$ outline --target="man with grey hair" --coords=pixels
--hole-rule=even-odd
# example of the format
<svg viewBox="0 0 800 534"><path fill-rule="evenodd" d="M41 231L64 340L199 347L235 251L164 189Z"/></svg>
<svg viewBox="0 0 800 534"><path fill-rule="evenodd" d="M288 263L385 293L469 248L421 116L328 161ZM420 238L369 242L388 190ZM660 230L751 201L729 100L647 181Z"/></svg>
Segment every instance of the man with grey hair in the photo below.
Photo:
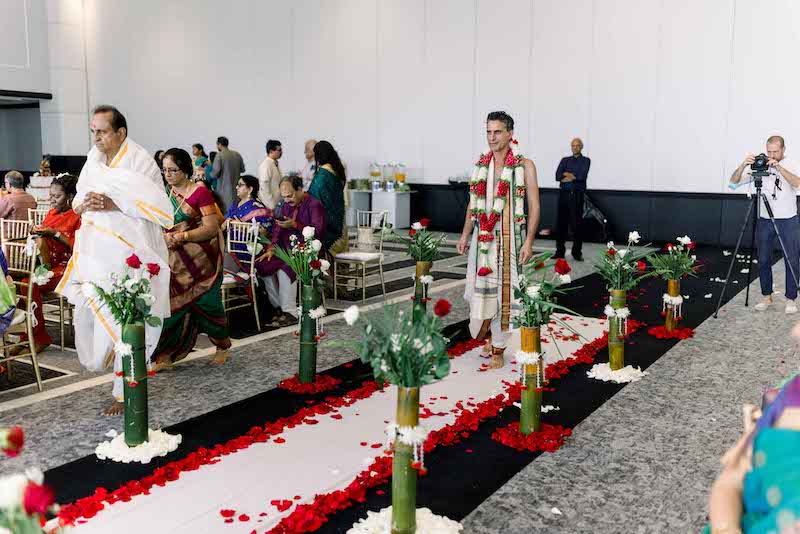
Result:
<svg viewBox="0 0 800 534"><path fill-rule="evenodd" d="M28 220L28 209L36 209L37 205L35 198L25 191L25 181L23 176L19 171L12 170L5 175L5 187L9 194L0 198L0 218L11 220Z"/></svg>

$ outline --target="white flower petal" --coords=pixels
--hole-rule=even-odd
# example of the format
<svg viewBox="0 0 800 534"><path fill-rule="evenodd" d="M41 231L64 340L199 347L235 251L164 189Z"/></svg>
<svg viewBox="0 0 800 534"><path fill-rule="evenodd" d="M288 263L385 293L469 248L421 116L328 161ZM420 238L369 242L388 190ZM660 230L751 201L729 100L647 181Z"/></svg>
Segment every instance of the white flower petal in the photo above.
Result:
<svg viewBox="0 0 800 534"><path fill-rule="evenodd" d="M344 313L345 320L348 325L353 326L357 321L359 317L359 310L358 306L354 305L346 309Z"/></svg>

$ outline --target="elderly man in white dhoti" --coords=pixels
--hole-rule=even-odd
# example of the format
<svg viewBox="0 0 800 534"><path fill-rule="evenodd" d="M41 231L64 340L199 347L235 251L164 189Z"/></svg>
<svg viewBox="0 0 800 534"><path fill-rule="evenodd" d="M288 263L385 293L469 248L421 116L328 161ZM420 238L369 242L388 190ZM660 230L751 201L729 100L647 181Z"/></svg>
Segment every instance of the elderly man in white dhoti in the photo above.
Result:
<svg viewBox="0 0 800 534"><path fill-rule="evenodd" d="M93 110L91 128L94 145L81 172L73 205L74 210L82 219L82 225L76 236L73 255L56 290L75 305L75 340L80 361L88 370L99 371L113 365L115 373L113 388L114 402L103 414L117 415L123 412L123 379L116 374L122 370L121 358L115 356L114 347L121 337L121 326L116 323L109 309L97 298L90 283L96 284L108 290L111 282L109 274L122 272L127 258L135 254L145 263L158 263L163 274L151 279L151 292L156 299L150 313L162 319L170 315L168 252L162 229L172 227L174 211L166 192L159 169L154 160L142 147L127 138L127 124L123 115L113 106L99 106ZM146 330L146 358L151 356L159 340L161 328L147 325Z"/></svg>
<svg viewBox="0 0 800 534"><path fill-rule="evenodd" d="M517 143L513 138L514 120L504 112L493 112L488 115L486 133L490 152L481 156L476 165L470 184L470 202L460 241L457 246L458 252L464 254L471 249L468 264L465 298L470 306L470 331L474 338L487 341L484 352L492 352L491 369L504 366L504 351L511 338L511 318L518 312L519 306L514 296L514 287L518 287L517 268L529 262L533 256L533 245L539 220L540 208L536 169L532 161L523 157ZM527 226L525 211L527 201Z"/></svg>

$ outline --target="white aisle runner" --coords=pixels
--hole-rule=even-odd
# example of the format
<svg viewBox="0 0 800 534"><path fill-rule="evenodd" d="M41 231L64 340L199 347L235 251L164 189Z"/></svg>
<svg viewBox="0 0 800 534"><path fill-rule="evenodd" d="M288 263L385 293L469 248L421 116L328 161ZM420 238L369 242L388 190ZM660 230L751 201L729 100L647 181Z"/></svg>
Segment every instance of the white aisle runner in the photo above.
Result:
<svg viewBox="0 0 800 534"><path fill-rule="evenodd" d="M342 419L334 419L331 414L315 416L319 424L303 424L279 434L286 443L275 443L275 436L267 443L255 443L248 448L220 458L219 463L201 466L197 471L183 472L177 481L167 483L164 487L154 486L148 495L135 496L130 502L119 502L109 506L95 517L73 529L77 533L119 534L162 533L187 534L212 533L249 534L266 532L294 510L294 505L312 502L315 495L345 488L384 451L386 424L394 419L396 408L396 388L392 386L348 407L337 409ZM480 348L451 360L451 375L439 382L422 388L421 403L435 413L446 414L419 420L431 432L454 422L457 402L469 407L504 392L502 381L515 381L516 377L511 361L520 344L519 335L516 331L511 345L506 352L506 367L495 371L480 371L487 360L480 358ZM601 337L605 327L605 320L576 318L568 324L590 341ZM559 340L559 346L564 358L569 357L585 344L586 340ZM547 363L561 359L552 342L543 345ZM274 500L291 500L294 504L282 513L269 503ZM235 510L234 523L226 523L220 512L224 509ZM565 336L571 335L556 326L555 332ZM244 514L250 518L246 522L238 519ZM425 466L435 471L435 463Z"/></svg>

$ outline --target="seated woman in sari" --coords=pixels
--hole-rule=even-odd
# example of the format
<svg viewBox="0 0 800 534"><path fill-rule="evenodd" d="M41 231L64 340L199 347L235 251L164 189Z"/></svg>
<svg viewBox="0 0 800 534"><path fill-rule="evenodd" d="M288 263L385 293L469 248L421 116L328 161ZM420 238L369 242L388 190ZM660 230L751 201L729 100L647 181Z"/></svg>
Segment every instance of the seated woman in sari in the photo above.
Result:
<svg viewBox="0 0 800 534"><path fill-rule="evenodd" d="M323 250L335 255L348 249L347 235L345 221L345 209L344 188L346 181L346 172L337 152L328 141L322 141L315 144L313 150L318 169L312 181L308 193L320 201L323 205L329 221L322 236Z"/></svg>
<svg viewBox="0 0 800 534"><path fill-rule="evenodd" d="M704 532L714 534L753 533L800 533L800 377L796 373L783 387L772 402L765 408L752 431L746 433L734 447L723 456L722 462L725 467L712 488L709 500L710 524Z"/></svg>
<svg viewBox="0 0 800 534"><path fill-rule="evenodd" d="M34 342L37 353L44 351L53 341L46 329L42 308L42 293L53 292L61 280L72 254L76 233L81 225L81 218L72 209L72 202L76 193L77 177L70 175L61 175L53 179L50 188L50 200L52 208L45 217L42 224L33 228L31 233L38 237L38 244L43 264L48 265L52 276L47 280L41 280L33 286L33 299L35 303L35 313ZM16 347L10 351L18 353L22 347ZM27 341L27 335L23 334L22 339Z"/></svg>
<svg viewBox="0 0 800 534"><path fill-rule="evenodd" d="M222 270L221 231L213 197L206 188L191 181L192 171L192 162L188 153L182 149L172 148L165 153L163 170L170 199L175 209L174 226L164 234L169 251L171 316L165 320L161 337L153 357L156 362L156 370L171 367L173 363L183 359L193 348L200 332L206 333L217 349L212 363L220 364L226 361L231 343L228 331L228 324L221 296Z"/></svg>
<svg viewBox="0 0 800 534"><path fill-rule="evenodd" d="M267 240L271 239L274 222L273 212L258 200L259 182L256 177L249 175L242 175L236 185L236 194L239 199L238 203L232 204L227 213L222 228L226 230L228 221L251 222L255 221L259 226L259 233ZM243 243L234 243L234 253L237 260L249 259L250 255Z"/></svg>

